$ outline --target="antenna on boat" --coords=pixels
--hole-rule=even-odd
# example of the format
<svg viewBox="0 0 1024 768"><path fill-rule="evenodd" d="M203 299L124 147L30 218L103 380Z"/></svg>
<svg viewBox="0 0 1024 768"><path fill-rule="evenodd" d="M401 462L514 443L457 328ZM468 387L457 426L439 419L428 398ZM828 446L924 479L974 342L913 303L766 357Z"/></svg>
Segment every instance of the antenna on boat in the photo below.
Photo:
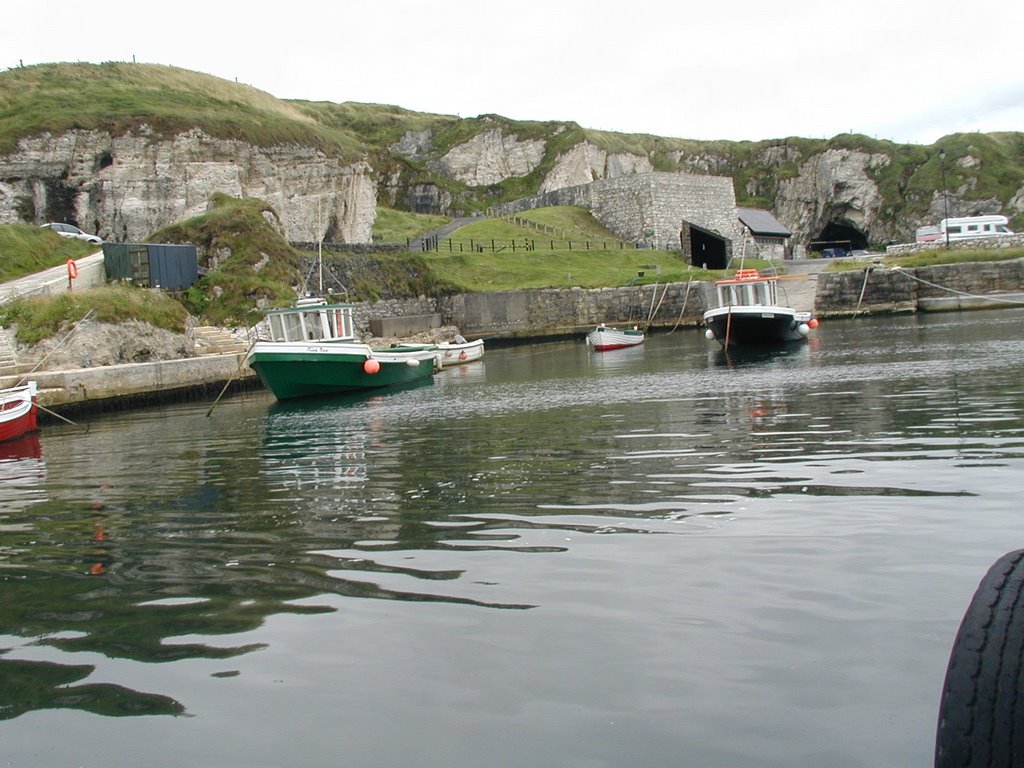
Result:
<svg viewBox="0 0 1024 768"><path fill-rule="evenodd" d="M319 273L319 293L323 295L323 272L322 251L323 235L321 209L322 197L318 195L318 257L317 261Z"/></svg>

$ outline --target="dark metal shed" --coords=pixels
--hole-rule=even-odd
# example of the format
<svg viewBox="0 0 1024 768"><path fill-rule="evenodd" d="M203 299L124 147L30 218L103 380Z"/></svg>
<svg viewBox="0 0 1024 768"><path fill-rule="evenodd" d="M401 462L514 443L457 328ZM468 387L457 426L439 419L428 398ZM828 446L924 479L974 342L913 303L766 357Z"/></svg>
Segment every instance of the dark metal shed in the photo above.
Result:
<svg viewBox="0 0 1024 768"><path fill-rule="evenodd" d="M103 243L105 275L108 281L128 280L137 285L168 290L184 290L198 281L198 259L196 245L164 244Z"/></svg>

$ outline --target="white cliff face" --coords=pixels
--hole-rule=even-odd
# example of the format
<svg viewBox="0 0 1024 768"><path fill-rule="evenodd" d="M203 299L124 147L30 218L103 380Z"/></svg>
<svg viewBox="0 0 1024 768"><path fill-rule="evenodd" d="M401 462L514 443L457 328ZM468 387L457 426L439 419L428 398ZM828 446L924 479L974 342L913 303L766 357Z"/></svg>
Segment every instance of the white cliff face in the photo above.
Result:
<svg viewBox="0 0 1024 768"><path fill-rule="evenodd" d="M505 135L499 127L478 134L468 141L453 148L436 163L435 169L444 175L472 187L485 186L498 183L509 178L526 176L540 164L544 155L545 141L540 139L520 141L515 134Z"/></svg>
<svg viewBox="0 0 1024 768"><path fill-rule="evenodd" d="M647 157L630 154L610 154L587 142L581 142L565 153L558 156L552 169L545 178L539 191L542 193L582 184L588 184L601 178L613 178L640 173L649 173L654 169Z"/></svg>
<svg viewBox="0 0 1024 768"><path fill-rule="evenodd" d="M45 135L20 141L18 151L0 160L0 223L19 221L29 199L39 220L54 210L71 210L79 225L113 241L139 241L163 226L204 213L213 192L263 200L276 210L285 237L289 240L315 242L323 235L328 240L356 243L369 243L376 212L376 185L365 162L345 165L315 149L297 146L261 148L240 141L215 139L196 129L165 140L140 133L115 137L99 131L73 131L59 136Z"/></svg>
<svg viewBox="0 0 1024 768"><path fill-rule="evenodd" d="M801 167L797 177L780 182L776 209L778 218L794 231L794 240L807 239L815 235L829 222L843 221L863 232L868 232L876 219L883 198L869 171L888 165L891 159L885 154L871 154L850 150L829 150L809 158Z"/></svg>

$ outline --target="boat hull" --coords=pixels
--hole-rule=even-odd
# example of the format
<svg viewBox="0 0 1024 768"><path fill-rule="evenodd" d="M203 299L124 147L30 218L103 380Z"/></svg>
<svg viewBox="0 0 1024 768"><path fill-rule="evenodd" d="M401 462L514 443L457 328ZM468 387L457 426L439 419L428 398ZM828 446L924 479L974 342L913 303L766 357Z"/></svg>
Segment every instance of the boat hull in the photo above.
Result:
<svg viewBox="0 0 1024 768"><path fill-rule="evenodd" d="M642 344L644 340L644 335L642 331L636 329L628 330L623 330L607 327L600 327L588 333L586 339L588 344L596 351L607 351L636 346Z"/></svg>
<svg viewBox="0 0 1024 768"><path fill-rule="evenodd" d="M35 382L31 382L27 385L0 390L0 442L15 440L38 429L37 418L38 409L37 402L37 391Z"/></svg>
<svg viewBox="0 0 1024 768"><path fill-rule="evenodd" d="M441 368L454 366L477 361L483 358L484 350L484 341L480 339L472 342L444 342L436 344L402 344L391 347L390 350L408 351L417 350L422 351L431 350L435 352L436 364Z"/></svg>
<svg viewBox="0 0 1024 768"><path fill-rule="evenodd" d="M364 344L320 344L260 342L253 346L247 359L248 364L257 374L264 385L280 400L326 396L391 387L428 379L435 372L437 352L433 349L375 350Z"/></svg>
<svg viewBox="0 0 1024 768"><path fill-rule="evenodd" d="M704 316L705 323L713 338L727 348L736 347L776 345L804 340L808 333L807 323L810 319L810 313L798 312L786 307L728 307L707 311Z"/></svg>
<svg viewBox="0 0 1024 768"><path fill-rule="evenodd" d="M439 360L442 367L448 367L477 361L483 358L484 350L484 342L482 338L471 342L459 343L454 342L437 344L437 348L439 355Z"/></svg>

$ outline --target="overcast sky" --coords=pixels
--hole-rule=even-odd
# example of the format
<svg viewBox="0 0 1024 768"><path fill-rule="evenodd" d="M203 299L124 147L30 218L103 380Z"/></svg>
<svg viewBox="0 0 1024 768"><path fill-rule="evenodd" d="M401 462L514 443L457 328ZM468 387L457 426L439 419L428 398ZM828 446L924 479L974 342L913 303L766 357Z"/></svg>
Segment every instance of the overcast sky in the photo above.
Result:
<svg viewBox="0 0 1024 768"><path fill-rule="evenodd" d="M489 3L482 0L341 0L228 3L190 0L153 4L107 0L38 0L4 4L0 34L0 69L49 62L134 61L172 65L246 83L278 97L334 102L355 101L397 105L411 110L469 117L492 112L516 120L572 120L587 128L679 138L753 140L789 137L829 137L849 131L905 143L928 144L953 132L1024 131L1024 71L1019 37L1024 29L1024 3L1017 0L860 0L855 2L720 0L700 2L517 0Z"/></svg>

